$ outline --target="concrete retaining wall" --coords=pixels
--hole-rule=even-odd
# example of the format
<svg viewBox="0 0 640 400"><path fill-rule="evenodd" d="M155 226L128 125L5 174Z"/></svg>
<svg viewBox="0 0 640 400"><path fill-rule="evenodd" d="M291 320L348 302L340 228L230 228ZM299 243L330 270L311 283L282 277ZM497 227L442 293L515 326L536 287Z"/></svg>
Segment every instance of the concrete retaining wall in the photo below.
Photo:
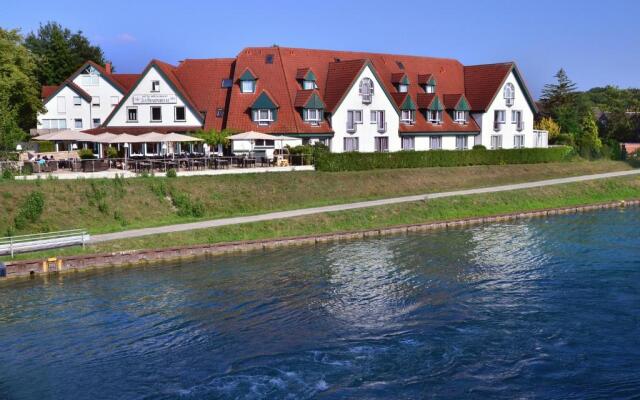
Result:
<svg viewBox="0 0 640 400"><path fill-rule="evenodd" d="M8 262L4 264L4 278L0 272L0 280L33 275L82 270L113 266L123 266L222 254L234 252L251 251L296 245L312 245L318 243L322 243L410 233L439 229L456 228L490 223L591 211L596 210L640 205L640 200L620 201L591 205L551 209L454 220L397 226L351 232L342 232L310 236L199 245L158 249L136 250L112 253Z"/></svg>

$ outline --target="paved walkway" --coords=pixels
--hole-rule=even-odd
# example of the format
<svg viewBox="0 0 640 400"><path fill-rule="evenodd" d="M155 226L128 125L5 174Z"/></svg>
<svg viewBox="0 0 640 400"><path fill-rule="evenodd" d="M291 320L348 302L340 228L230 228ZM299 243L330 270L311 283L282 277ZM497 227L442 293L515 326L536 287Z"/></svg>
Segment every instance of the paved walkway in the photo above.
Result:
<svg viewBox="0 0 640 400"><path fill-rule="evenodd" d="M335 205L276 212L249 216L233 217L197 222L131 230L98 235L93 235L89 243L97 243L114 240L132 238L158 234L179 232L247 223L266 221L305 216L322 213L351 210L372 207L441 198L507 191L533 188L570 183L634 175L640 174L640 169L631 170L562 178L481 188L399 197Z"/></svg>
<svg viewBox="0 0 640 400"><path fill-rule="evenodd" d="M72 179L86 179L113 178L117 175L120 177L131 178L140 177L140 175L131 171L126 171L114 169L100 172L74 172L63 170L52 173L41 173L22 176L16 176L15 179L29 180L44 179L51 177L55 179L65 180ZM219 169L215 170L209 169L193 171L179 171L178 176L224 175L233 174L263 173L272 172L312 171L313 171L315 166L309 165L307 166L271 167L239 168ZM155 176L166 176L165 172L155 172Z"/></svg>

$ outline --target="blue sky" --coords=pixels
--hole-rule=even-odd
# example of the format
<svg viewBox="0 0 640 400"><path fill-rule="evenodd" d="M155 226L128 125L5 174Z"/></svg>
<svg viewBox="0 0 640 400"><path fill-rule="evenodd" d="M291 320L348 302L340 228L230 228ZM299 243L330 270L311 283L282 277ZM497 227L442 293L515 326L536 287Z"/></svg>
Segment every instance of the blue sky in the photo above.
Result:
<svg viewBox="0 0 640 400"><path fill-rule="evenodd" d="M640 25L636 22L640 11L640 2L633 0L581 1L545 0L513 1L487 0L438 2L389 0L383 1L254 1L161 1L112 0L108 2L6 0L0 13L0 25L4 28L21 28L24 33L37 29L39 22L54 20L73 30L82 30L94 42L100 45L119 72L139 72L152 57L173 63L185 58L233 57L245 46L282 46L381 52L455 58L466 64L478 64L513 60L517 62L535 97L561 66L582 89L610 84L626 87L640 87Z"/></svg>

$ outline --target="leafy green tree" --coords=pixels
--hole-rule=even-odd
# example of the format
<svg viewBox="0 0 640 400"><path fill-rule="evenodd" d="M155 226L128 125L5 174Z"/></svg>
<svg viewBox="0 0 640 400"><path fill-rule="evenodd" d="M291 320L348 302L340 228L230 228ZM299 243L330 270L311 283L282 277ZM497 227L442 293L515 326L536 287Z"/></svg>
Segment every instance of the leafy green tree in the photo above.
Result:
<svg viewBox="0 0 640 400"><path fill-rule="evenodd" d="M212 150L228 147L230 141L228 137L232 135L236 132L231 129L223 129L222 131L218 131L214 129L207 130L198 130L195 134L196 137L203 139L206 144L210 146Z"/></svg>
<svg viewBox="0 0 640 400"><path fill-rule="evenodd" d="M587 114L582 119L580 126L580 131L577 137L576 144L580 153L580 155L586 158L594 158L600 156L603 144L598 135L598 128L593 114Z"/></svg>
<svg viewBox="0 0 640 400"><path fill-rule="evenodd" d="M545 130L548 132L548 136L549 142L554 143L559 136L561 132L560 126L550 117L544 117L535 124L535 129Z"/></svg>
<svg viewBox="0 0 640 400"><path fill-rule="evenodd" d="M39 82L43 85L58 85L66 79L86 61L91 60L101 65L105 65L104 53L99 46L91 44L82 31L72 32L68 29L55 22L49 22L44 25L41 24L37 32L31 32L25 39L26 46L38 58L38 69L37 74Z"/></svg>
<svg viewBox="0 0 640 400"><path fill-rule="evenodd" d="M36 65L33 57L23 44L23 40L18 30L5 30L0 27L0 150L13 151L17 141L21 140L26 130L35 126L36 115L43 107L40 98L40 88L35 75Z"/></svg>
<svg viewBox="0 0 640 400"><path fill-rule="evenodd" d="M576 84L570 80L564 69L561 68L555 75L556 83L546 84L542 91L541 103L542 102L545 110L553 115L555 109L570 105L574 102L576 91Z"/></svg>

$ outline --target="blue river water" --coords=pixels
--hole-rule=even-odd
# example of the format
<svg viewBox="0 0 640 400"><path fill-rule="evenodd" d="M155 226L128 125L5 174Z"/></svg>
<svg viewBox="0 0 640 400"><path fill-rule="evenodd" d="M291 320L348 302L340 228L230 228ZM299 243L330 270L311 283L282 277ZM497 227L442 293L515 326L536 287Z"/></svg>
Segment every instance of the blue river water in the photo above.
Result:
<svg viewBox="0 0 640 400"><path fill-rule="evenodd" d="M640 398L640 209L615 210L419 234L232 255L189 262L71 274L0 283L0 399L294 399L535 398L539 399Z"/></svg>

